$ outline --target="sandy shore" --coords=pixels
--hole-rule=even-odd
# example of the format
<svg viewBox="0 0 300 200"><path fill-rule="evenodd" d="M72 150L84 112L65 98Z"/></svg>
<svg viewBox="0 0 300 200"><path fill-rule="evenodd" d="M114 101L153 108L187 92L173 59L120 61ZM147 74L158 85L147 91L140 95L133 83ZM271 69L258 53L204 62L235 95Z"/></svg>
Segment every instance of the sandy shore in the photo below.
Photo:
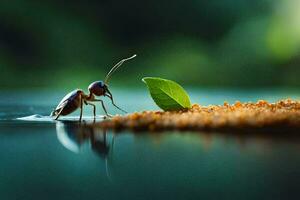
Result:
<svg viewBox="0 0 300 200"><path fill-rule="evenodd" d="M300 132L300 101L296 101L288 99L272 103L262 100L255 103L248 102L246 103L237 102L231 105L226 102L222 105L215 105L203 106L196 104L193 105L191 109L183 111L173 111L169 112L159 111L148 111L138 112L122 116L116 116L111 119L100 122L95 125L98 127L118 130L127 129L138 131L183 130L194 130L198 131L205 130L220 131L225 130L229 131L234 130L255 130L257 131L269 129L276 130L288 130L292 129Z"/></svg>

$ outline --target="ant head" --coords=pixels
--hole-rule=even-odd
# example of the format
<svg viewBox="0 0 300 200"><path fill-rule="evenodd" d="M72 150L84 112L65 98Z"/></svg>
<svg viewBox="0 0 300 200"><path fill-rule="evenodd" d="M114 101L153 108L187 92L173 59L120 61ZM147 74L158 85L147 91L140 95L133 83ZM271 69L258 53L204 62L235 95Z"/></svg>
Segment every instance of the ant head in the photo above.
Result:
<svg viewBox="0 0 300 200"><path fill-rule="evenodd" d="M112 96L109 90L108 91L108 86L107 84L109 79L114 72L126 61L134 58L137 55L134 55L128 58L123 59L120 61L113 67L111 69L106 76L104 82L102 81L96 81L90 84L88 88L90 92L90 94L93 94L97 96L102 96L106 95L107 92L111 97L112 99Z"/></svg>
<svg viewBox="0 0 300 200"><path fill-rule="evenodd" d="M90 92L91 93L97 96L101 96L105 95L106 91L107 93L108 87L103 81L96 81L92 83L91 83L88 88L88 89Z"/></svg>

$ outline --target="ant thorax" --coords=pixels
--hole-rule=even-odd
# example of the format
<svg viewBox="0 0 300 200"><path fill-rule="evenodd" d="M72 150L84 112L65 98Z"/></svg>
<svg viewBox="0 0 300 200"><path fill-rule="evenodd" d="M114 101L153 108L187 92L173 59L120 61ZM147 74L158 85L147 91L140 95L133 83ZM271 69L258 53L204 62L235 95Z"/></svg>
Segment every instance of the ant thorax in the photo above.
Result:
<svg viewBox="0 0 300 200"><path fill-rule="evenodd" d="M88 101L92 101L95 100L95 95L94 94L90 92L89 95L84 95L84 99Z"/></svg>

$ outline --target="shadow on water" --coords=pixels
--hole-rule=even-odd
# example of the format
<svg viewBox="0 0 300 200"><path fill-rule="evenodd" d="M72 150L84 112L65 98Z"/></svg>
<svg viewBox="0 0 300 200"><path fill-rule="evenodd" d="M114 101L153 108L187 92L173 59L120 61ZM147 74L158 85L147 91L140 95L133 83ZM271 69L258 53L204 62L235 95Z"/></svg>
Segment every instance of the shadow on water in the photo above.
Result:
<svg viewBox="0 0 300 200"><path fill-rule="evenodd" d="M105 165L107 178L111 181L111 177L108 164L109 160L112 155L114 142L114 134L112 137L110 143L106 130L96 131L93 127L89 126L85 123L73 122L75 121L64 122L58 121L56 124L56 129L57 137L60 143L67 149L72 152L77 153L79 152L82 145L86 143L90 143L91 148L94 153L101 159L105 161Z"/></svg>

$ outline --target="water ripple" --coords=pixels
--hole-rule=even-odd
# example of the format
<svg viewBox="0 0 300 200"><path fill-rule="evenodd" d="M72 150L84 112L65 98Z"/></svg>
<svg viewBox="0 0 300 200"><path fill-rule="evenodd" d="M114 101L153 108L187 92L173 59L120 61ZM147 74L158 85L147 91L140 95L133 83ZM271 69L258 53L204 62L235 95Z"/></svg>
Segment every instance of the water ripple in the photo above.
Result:
<svg viewBox="0 0 300 200"><path fill-rule="evenodd" d="M58 120L53 120L55 119L50 116L46 116L38 114L33 114L35 115L31 115L23 117L16 118L16 120L26 121L43 122L54 122ZM100 116L96 116L95 120L94 117L92 116L86 116L82 118L82 120L89 121L94 121L94 120L100 121L106 118L105 117L104 115L98 115ZM63 116L59 118L59 121L78 121L79 119L79 117L77 116Z"/></svg>

